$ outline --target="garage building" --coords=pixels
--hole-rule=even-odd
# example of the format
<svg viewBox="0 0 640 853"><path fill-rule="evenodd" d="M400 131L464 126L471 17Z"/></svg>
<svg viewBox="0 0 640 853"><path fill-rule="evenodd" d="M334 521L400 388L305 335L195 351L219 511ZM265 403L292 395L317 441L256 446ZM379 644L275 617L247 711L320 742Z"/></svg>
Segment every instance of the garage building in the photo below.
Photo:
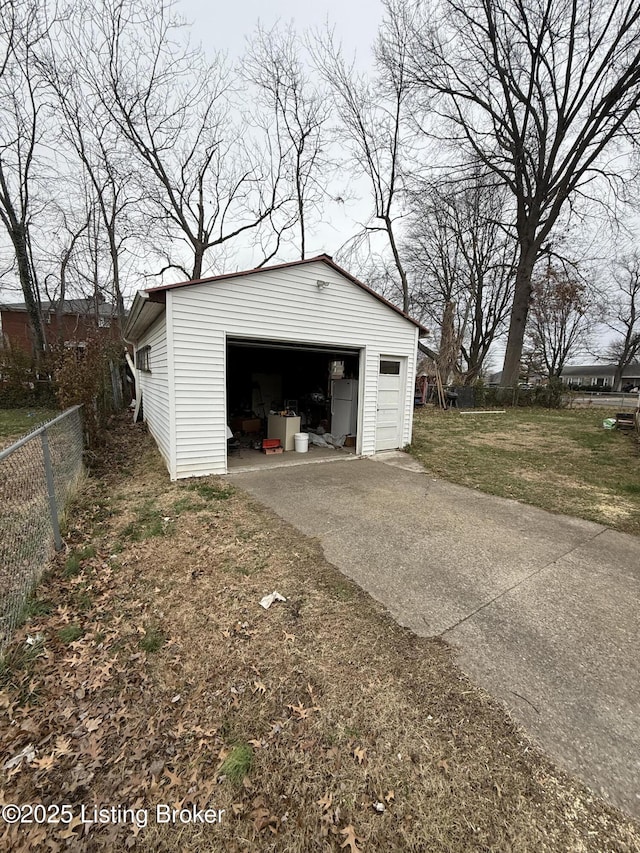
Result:
<svg viewBox="0 0 640 853"><path fill-rule="evenodd" d="M305 260L153 288L137 293L125 328L125 338L135 346L136 380L141 391L144 418L166 462L171 479L227 473L228 426L266 418L272 409L296 406L312 429L316 420L331 428L331 390L341 378L345 388L354 387L353 428L356 454L364 456L404 446L411 441L414 389L418 336L427 330L334 263L328 255L322 255Z"/></svg>

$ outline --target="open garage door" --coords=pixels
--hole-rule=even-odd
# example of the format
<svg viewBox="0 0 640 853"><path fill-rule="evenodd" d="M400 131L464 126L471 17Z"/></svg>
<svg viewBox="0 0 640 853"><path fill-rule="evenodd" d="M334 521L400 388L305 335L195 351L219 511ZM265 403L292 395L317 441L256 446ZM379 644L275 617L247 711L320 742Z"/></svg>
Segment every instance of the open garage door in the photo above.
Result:
<svg viewBox="0 0 640 853"><path fill-rule="evenodd" d="M270 412L294 411L300 419L300 430L332 433L334 428L339 428L342 434L356 435L358 422L360 353L358 349L250 339L229 338L227 343L226 385L227 403L227 421L236 439L245 447L254 446L262 438L268 438L268 425ZM346 402L342 399L347 393L351 395L351 402Z"/></svg>

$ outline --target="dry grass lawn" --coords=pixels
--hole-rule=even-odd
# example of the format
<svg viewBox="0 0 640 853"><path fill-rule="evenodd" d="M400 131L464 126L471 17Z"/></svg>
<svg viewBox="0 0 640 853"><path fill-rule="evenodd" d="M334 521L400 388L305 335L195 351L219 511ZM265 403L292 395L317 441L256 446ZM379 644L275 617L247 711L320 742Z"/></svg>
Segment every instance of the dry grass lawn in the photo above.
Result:
<svg viewBox="0 0 640 853"><path fill-rule="evenodd" d="M502 851L514 853L633 851L640 849L640 828L552 766L495 703L459 672L445 643L418 638L391 622L384 610L328 564L317 546L217 477L171 484L144 428L121 423L114 427L100 468L88 482L70 518L66 550L29 606L29 617L9 651L0 687L2 763L32 746L31 755L2 771L0 794L5 803L71 804L74 819L66 825L0 826L0 849L15 851L299 851ZM220 825L158 824L155 819L156 805L225 809ZM148 824L80 822L82 804L88 822L94 805L148 810ZM276 590L288 598L265 611L258 605L262 596Z"/></svg>
<svg viewBox="0 0 640 853"><path fill-rule="evenodd" d="M0 450L5 448L41 424L55 417L59 412L53 409L29 408L21 409L0 409Z"/></svg>
<svg viewBox="0 0 640 853"><path fill-rule="evenodd" d="M455 483L538 506L550 511L584 518L627 533L640 534L640 446L634 433L603 429L602 421L616 412L589 409L557 410L513 408L502 414L462 414L456 410L446 411L426 408L416 412L411 452L435 475Z"/></svg>

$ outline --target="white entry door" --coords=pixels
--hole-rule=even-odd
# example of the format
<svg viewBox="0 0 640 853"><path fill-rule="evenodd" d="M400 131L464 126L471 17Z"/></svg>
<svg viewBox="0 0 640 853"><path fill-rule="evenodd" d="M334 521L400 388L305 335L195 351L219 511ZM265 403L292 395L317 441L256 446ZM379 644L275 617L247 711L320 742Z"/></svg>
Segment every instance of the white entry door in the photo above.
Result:
<svg viewBox="0 0 640 853"><path fill-rule="evenodd" d="M386 357L382 356L379 365L377 411L376 442L376 451L400 448L404 405L403 400L404 383L403 378L403 359Z"/></svg>

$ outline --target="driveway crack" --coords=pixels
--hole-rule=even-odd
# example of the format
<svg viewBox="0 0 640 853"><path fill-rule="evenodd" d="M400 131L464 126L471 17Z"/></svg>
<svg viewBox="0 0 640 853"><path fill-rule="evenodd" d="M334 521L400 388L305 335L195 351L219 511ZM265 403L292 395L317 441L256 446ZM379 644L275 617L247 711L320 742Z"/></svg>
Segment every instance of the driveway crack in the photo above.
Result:
<svg viewBox="0 0 640 853"><path fill-rule="evenodd" d="M527 575L509 587L497 593L494 597L480 605L474 610L440 632L438 636L442 636L455 629L498 600L532 578L538 575L550 567L564 559L572 553L587 544L592 542L601 535L611 528L604 527L592 536L571 547L564 553L555 557L547 563Z"/></svg>

